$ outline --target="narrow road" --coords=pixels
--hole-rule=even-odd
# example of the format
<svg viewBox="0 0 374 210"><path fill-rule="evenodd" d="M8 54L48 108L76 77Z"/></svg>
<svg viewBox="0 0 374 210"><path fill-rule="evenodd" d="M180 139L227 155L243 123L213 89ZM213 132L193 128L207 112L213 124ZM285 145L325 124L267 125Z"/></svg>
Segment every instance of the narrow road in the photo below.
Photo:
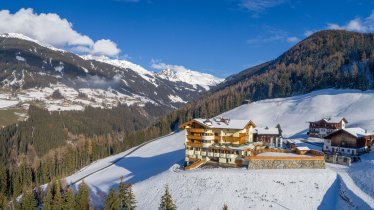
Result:
<svg viewBox="0 0 374 210"><path fill-rule="evenodd" d="M116 159L109 164L104 166L103 167L84 175L85 176L79 177L79 178L75 180L70 182L68 186L71 186L94 174L107 168L115 164L122 159L130 155L139 149L148 144L152 142L172 135L176 133L177 132L172 132L168 134L145 142L135 147L133 147L131 151ZM83 171L85 170L81 170L79 171ZM93 164L92 162L90 165Z"/></svg>

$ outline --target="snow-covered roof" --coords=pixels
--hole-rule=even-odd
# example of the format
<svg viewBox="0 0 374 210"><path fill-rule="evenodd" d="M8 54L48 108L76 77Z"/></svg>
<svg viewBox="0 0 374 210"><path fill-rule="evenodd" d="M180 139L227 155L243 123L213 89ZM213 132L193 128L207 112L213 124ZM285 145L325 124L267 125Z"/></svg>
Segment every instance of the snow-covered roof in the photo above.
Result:
<svg viewBox="0 0 374 210"><path fill-rule="evenodd" d="M326 137L330 136L338 132L343 130L344 131L348 133L357 138L359 138L367 136L374 135L374 133L369 132L366 130L362 128L358 127L354 127L350 128L346 128L337 130L333 132L327 136Z"/></svg>
<svg viewBox="0 0 374 210"><path fill-rule="evenodd" d="M326 117L322 119L320 119L328 123L340 123L341 121L345 121L347 123L349 122L343 117ZM314 122L318 122L320 121L316 121Z"/></svg>
<svg viewBox="0 0 374 210"><path fill-rule="evenodd" d="M349 133L354 136L360 138L358 137L362 137L370 135L374 135L373 133L371 133L364 129L359 127L355 127L353 128L344 128L343 130L347 131Z"/></svg>
<svg viewBox="0 0 374 210"><path fill-rule="evenodd" d="M297 150L302 151L308 151L311 149L308 147L305 146L301 147L297 147L296 146Z"/></svg>
<svg viewBox="0 0 374 210"><path fill-rule="evenodd" d="M231 129L243 129L248 123L252 122L252 124L254 123L250 120L235 120L220 118L205 119L199 118L194 119L194 121L196 121L201 124L209 128Z"/></svg>
<svg viewBox="0 0 374 210"><path fill-rule="evenodd" d="M255 132L260 135L279 135L279 129L277 128L272 128L267 127L263 128L255 128Z"/></svg>

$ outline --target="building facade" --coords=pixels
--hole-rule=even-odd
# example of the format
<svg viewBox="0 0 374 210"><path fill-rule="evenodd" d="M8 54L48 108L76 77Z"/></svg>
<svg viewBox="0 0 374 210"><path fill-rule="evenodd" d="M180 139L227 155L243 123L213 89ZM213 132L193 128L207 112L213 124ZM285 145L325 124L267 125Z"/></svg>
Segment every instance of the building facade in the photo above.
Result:
<svg viewBox="0 0 374 210"><path fill-rule="evenodd" d="M324 118L318 121L309 122L309 128L308 135L311 137L315 137L322 138L339 129L344 129L346 125L348 122L345 118L341 118L335 117L334 118L328 117L329 118Z"/></svg>
<svg viewBox="0 0 374 210"><path fill-rule="evenodd" d="M247 149L251 146L250 144L253 140L253 130L256 126L251 120L232 120L222 117L209 119L195 119L181 125L180 128L185 129L186 134L185 143L185 161L187 166L198 160L211 161L239 165L245 164L245 161L244 157L250 155L250 151Z"/></svg>
<svg viewBox="0 0 374 210"><path fill-rule="evenodd" d="M355 156L365 152L369 151L374 141L374 134L367 132L367 130L360 128L343 128L345 129L340 129L330 134L325 137L323 151L334 154L338 153L348 155Z"/></svg>
<svg viewBox="0 0 374 210"><path fill-rule="evenodd" d="M266 127L264 128L255 128L253 134L254 142L258 142L269 148L282 148L282 140L280 132L278 128L272 128Z"/></svg>

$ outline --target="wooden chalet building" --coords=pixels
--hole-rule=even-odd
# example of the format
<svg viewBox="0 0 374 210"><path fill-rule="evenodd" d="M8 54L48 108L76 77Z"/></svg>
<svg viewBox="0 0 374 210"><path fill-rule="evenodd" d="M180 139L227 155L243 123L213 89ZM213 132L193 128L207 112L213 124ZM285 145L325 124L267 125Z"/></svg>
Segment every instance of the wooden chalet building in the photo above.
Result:
<svg viewBox="0 0 374 210"><path fill-rule="evenodd" d="M315 137L322 138L335 131L340 129L344 129L346 124L349 122L344 118L334 117L333 118L329 117L328 118L324 118L318 121L310 122L309 123L309 128L308 135L311 137Z"/></svg>
<svg viewBox="0 0 374 210"><path fill-rule="evenodd" d="M325 137L323 150L330 153L334 154L338 153L343 154L355 156L365 152L369 151L374 142L374 134L367 132L367 130L358 127L356 128L346 128L340 129L331 133Z"/></svg>
<svg viewBox="0 0 374 210"><path fill-rule="evenodd" d="M281 148L282 146L282 141L280 132L278 128L272 128L266 127L264 128L255 128L254 131L253 136L254 142L260 142L265 146L269 147L270 148Z"/></svg>
<svg viewBox="0 0 374 210"><path fill-rule="evenodd" d="M199 160L206 161L215 161L215 162L241 165L244 160L243 156L248 156L250 152L246 148L250 147L250 142L253 142L252 136L253 129L257 126L250 120L232 120L221 117L217 118L209 119L194 119L181 125L180 128L185 129L186 133L185 144L185 161L187 166Z"/></svg>

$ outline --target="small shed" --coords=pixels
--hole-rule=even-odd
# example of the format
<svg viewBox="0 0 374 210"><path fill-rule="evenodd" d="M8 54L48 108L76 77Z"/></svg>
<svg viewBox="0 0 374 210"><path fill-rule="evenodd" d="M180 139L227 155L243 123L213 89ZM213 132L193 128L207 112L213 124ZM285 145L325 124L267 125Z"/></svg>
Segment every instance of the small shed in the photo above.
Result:
<svg viewBox="0 0 374 210"><path fill-rule="evenodd" d="M310 148L308 147L296 147L296 151L299 155L303 155L310 151Z"/></svg>

